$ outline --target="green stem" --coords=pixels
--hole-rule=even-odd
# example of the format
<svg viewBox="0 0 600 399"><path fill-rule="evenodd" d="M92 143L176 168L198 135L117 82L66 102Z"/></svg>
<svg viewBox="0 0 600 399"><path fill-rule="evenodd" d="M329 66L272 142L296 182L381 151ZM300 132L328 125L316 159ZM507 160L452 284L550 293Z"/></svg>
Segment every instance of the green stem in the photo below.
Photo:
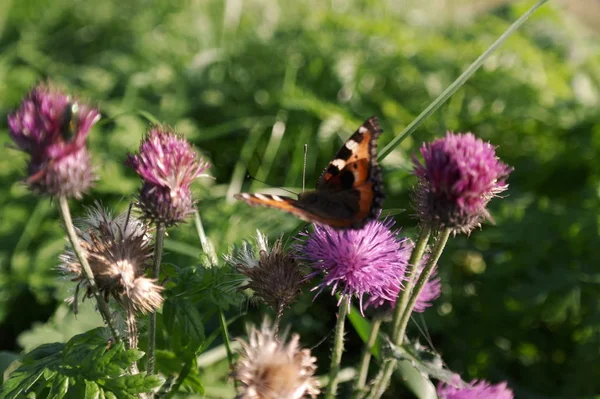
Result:
<svg viewBox="0 0 600 399"><path fill-rule="evenodd" d="M329 382L325 395L325 399L331 399L335 398L338 382L338 377L342 355L344 347L343 339L344 337L344 325L349 306L350 296L344 295L339 306L339 310L335 330L335 334L330 367Z"/></svg>
<svg viewBox="0 0 600 399"><path fill-rule="evenodd" d="M189 374L191 372L194 359L193 357L189 357L185 362L178 376L176 381L165 396L166 399L173 397L179 390L182 384L185 379Z"/></svg>
<svg viewBox="0 0 600 399"><path fill-rule="evenodd" d="M58 199L59 205L59 209L71 245L81 265L91 291L97 302L99 311L117 343L120 339L119 335L112 322L110 311L106 302L98 290L93 273L89 264L84 250L81 246L72 220L67 198L61 195Z"/></svg>
<svg viewBox="0 0 600 399"><path fill-rule="evenodd" d="M372 350L375 344L382 322L381 318L378 317L374 319L372 326L370 334L364 347L362 352L360 365L357 382L354 391L354 397L358 397L360 393L365 387L366 381L368 374L369 366L372 354Z"/></svg>
<svg viewBox="0 0 600 399"><path fill-rule="evenodd" d="M504 42L511 35L541 6L548 0L540 0L516 21L482 54L448 87L415 119L379 153L378 160L381 161L388 155L405 139L413 133L423 122L443 105L483 64L491 54L495 52Z"/></svg>
<svg viewBox="0 0 600 399"><path fill-rule="evenodd" d="M212 266L217 265L217 258L216 254L212 245L209 241L205 233L199 212L196 207L194 210L195 219L195 224L197 232L202 248L203 252L207 255Z"/></svg>
<svg viewBox="0 0 600 399"><path fill-rule="evenodd" d="M407 280L405 286L397 300L393 317L393 333L392 337L396 337L400 327L402 316L407 308L408 303L416 281L415 277L418 273L418 266L420 263L427 246L431 232L431 228L423 226L420 232L419 237L411 254L408 265L406 275Z"/></svg>
<svg viewBox="0 0 600 399"><path fill-rule="evenodd" d="M230 366L233 366L233 353L231 347L230 339L228 331L227 322L224 314L221 308L219 308L219 320L222 334L227 354L228 362Z"/></svg>
<svg viewBox="0 0 600 399"><path fill-rule="evenodd" d="M147 359L147 365L146 370L148 374L155 374L155 356L157 324L157 316L156 312L150 313L149 326ZM160 276L160 269L166 228L163 223L158 223L157 226L155 243L154 254L154 258L152 278L158 280Z"/></svg>
<svg viewBox="0 0 600 399"><path fill-rule="evenodd" d="M419 276L406 308L402 316L397 334L392 338L397 346L402 345L407 325L418 298L423 288L429 279L444 249L452 230L448 228L442 230L437 238L431 254L425 267ZM392 376L396 366L397 360L391 360L385 364L382 377L372 392L375 394L369 397L377 398L381 397L389 385Z"/></svg>

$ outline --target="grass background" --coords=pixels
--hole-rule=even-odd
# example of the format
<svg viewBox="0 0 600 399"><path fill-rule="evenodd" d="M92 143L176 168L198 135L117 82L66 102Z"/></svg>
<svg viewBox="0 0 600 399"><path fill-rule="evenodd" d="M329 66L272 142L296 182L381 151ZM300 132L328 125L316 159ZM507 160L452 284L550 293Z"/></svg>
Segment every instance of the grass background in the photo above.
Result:
<svg viewBox="0 0 600 399"><path fill-rule="evenodd" d="M0 146L9 143L5 118L35 82L48 78L101 109L103 118L89 137L99 179L92 193L72 208L77 216L96 199L115 210L125 210L140 182L122 164L127 153L134 151L153 117L185 134L211 162L214 180L203 179L193 186L206 231L220 255L261 229L272 237L298 229L298 221L290 216L233 202L230 195L245 190L260 190L266 186L245 180L247 171L274 186L300 190L302 175L303 144L308 142L307 185L311 186L343 140L368 116L378 115L385 133L380 140L381 149L508 27L533 2L321 0L304 1L250 0L157 2L147 0L87 2L78 0L0 1ZM499 146L498 153L505 162L515 167L507 197L490 205L497 224L452 240L440 263L443 297L416 322L425 323L433 344L450 367L470 379L507 380L518 398L589 398L600 393L599 223L600 61L594 15L598 15L598 2L565 2L546 4L515 36L510 39L456 95L383 162L387 209L408 209L395 218L409 236L416 234L409 199L412 183L410 157L424 141L443 135L446 130L471 131ZM54 203L31 196L22 183L26 156L6 147L0 160L0 344L2 369L20 350L69 337L98 323L91 311L75 319L61 302L74 288L54 272L64 241ZM284 319L318 355L320 373L327 371L331 330L335 321L335 300L323 294L314 301L308 289ZM199 263L200 250L193 222L169 231L166 262L185 266ZM208 397L232 397L226 382L227 364L221 361L199 369L197 378L204 384ZM362 342L349 327L344 365L355 365ZM231 306L226 313L229 318L246 311L245 320L260 320L262 308ZM215 317L204 319L207 334L219 328ZM388 395L409 394L398 380ZM232 324L233 336L244 334L242 321ZM409 334L425 338L412 322Z"/></svg>

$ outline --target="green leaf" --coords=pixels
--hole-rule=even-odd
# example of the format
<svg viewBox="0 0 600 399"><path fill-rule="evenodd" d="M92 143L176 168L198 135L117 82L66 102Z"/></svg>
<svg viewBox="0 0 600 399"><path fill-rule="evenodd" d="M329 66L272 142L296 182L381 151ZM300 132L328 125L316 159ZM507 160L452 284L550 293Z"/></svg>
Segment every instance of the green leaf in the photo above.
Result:
<svg viewBox="0 0 600 399"><path fill-rule="evenodd" d="M202 317L198 309L188 300L184 298L174 297L167 299L163 307L163 315L165 327L175 342L172 343L177 352L184 348L188 351L196 352L201 346L205 339Z"/></svg>
<svg viewBox="0 0 600 399"><path fill-rule="evenodd" d="M99 399L100 395L100 389L98 385L94 382L85 380L85 394L84 398L87 399Z"/></svg>
<svg viewBox="0 0 600 399"><path fill-rule="evenodd" d="M460 376L456 373L446 368L440 355L437 353L428 349L417 342L412 343L408 342L399 347L395 345L388 340L386 343L387 349L394 359L408 361L422 376L429 379L433 378L446 383L458 384L462 383L466 385L462 380L457 380Z"/></svg>
<svg viewBox="0 0 600 399"><path fill-rule="evenodd" d="M56 399L62 399L68 391L69 385L69 377L64 375L59 375L54 380L52 384L50 392L47 398Z"/></svg>
<svg viewBox="0 0 600 399"><path fill-rule="evenodd" d="M351 304L351 310L347 316L355 330L358 334L363 342L367 343L371 330L371 323L361 315L359 310ZM372 354L379 360L381 356L381 338L378 336L372 349Z"/></svg>
<svg viewBox="0 0 600 399"><path fill-rule="evenodd" d="M109 393L119 398L136 398L139 393L149 392L162 383L159 377L142 374L129 375L132 364L144 354L139 350L126 350L122 342L114 345L108 345L104 327L74 337L65 344L47 344L35 349L23 358L23 364L13 372L10 377L0 389L0 398L12 399L25 396L36 396L49 388L49 393L43 397L58 398L82 398L99 399L105 397L110 397Z"/></svg>

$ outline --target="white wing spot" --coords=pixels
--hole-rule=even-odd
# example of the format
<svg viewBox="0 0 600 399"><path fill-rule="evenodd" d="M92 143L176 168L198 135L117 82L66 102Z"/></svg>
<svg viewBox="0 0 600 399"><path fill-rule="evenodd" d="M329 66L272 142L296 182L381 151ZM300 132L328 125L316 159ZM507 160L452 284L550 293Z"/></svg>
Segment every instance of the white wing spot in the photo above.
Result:
<svg viewBox="0 0 600 399"><path fill-rule="evenodd" d="M368 129L363 126L360 126L358 130L360 132L358 133L365 134L368 132Z"/></svg>
<svg viewBox="0 0 600 399"><path fill-rule="evenodd" d="M349 150L351 151L355 149L359 144L355 141L351 139L345 143L345 147Z"/></svg>
<svg viewBox="0 0 600 399"><path fill-rule="evenodd" d="M332 161L331 164L335 166L339 169L341 170L346 165L346 161L345 161L341 159L336 159Z"/></svg>
<svg viewBox="0 0 600 399"><path fill-rule="evenodd" d="M272 195L272 198L276 201L285 201L282 198L276 195Z"/></svg>
<svg viewBox="0 0 600 399"><path fill-rule="evenodd" d="M251 195L247 193L243 193L241 194L242 198L246 199L250 199L251 197Z"/></svg>
<svg viewBox="0 0 600 399"><path fill-rule="evenodd" d="M258 193L257 193L253 195L255 196L255 197L261 200L267 200L270 198L262 194Z"/></svg>

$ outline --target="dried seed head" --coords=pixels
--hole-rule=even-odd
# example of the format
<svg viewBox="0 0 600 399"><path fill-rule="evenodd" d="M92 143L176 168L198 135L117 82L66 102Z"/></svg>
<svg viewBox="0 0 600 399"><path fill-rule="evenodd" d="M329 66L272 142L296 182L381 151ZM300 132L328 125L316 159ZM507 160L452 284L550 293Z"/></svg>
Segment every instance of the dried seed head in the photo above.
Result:
<svg viewBox="0 0 600 399"><path fill-rule="evenodd" d="M233 377L241 384L237 399L298 399L307 397L316 398L320 391L318 381L314 378L316 357L312 357L309 349L301 349L299 345L299 336L295 333L287 344L277 339L266 321L260 331L254 328L249 329L249 342L242 341L242 356L236 365Z"/></svg>
<svg viewBox="0 0 600 399"><path fill-rule="evenodd" d="M146 225L133 217L127 212L114 218L97 203L96 206L89 209L87 217L78 221L77 232L99 290L107 299L111 295L124 307L132 306L134 310L144 313L156 310L162 304L161 287L153 281L143 276L152 256L151 238ZM86 290L86 296L90 297L92 293L79 261L71 247L67 246L65 253L60 256L62 263L58 268L64 272L74 274L76 281L80 281Z"/></svg>
<svg viewBox="0 0 600 399"><path fill-rule="evenodd" d="M255 296L271 307L275 312L279 312L288 307L300 292L302 283L305 277L301 270L298 262L290 252L284 251L282 239L277 239L272 248L269 248L267 237L258 231L256 240L259 251L259 255L257 259L251 248L246 242L236 257L228 257L227 259L237 270L249 279L240 287L244 289L248 288L254 291Z"/></svg>

